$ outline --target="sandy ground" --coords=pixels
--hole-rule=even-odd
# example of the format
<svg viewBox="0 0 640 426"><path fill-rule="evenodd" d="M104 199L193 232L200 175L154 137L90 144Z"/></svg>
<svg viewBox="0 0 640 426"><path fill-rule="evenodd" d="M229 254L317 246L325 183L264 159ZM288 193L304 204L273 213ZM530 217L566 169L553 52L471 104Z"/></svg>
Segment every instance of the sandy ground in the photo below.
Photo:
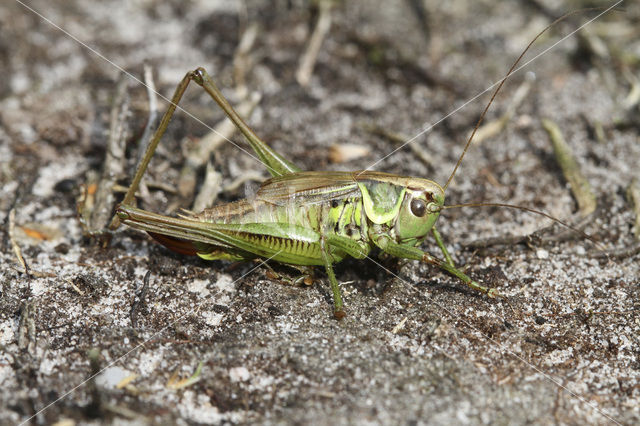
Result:
<svg viewBox="0 0 640 426"><path fill-rule="evenodd" d="M121 227L110 240L85 233L75 211L83 186L92 192L82 208L89 230L102 230L131 174L150 109L146 89L135 79L120 76L119 67L142 81L144 64L149 65L158 93L169 97L186 71L204 65L234 104L258 101L247 121L270 145L307 170L354 170L366 168L397 148L392 135L408 140L499 80L529 41L557 15L586 5L577 1L453 1L343 2L331 10L331 26L321 43L314 69L298 82L295 77L321 12L309 2L153 1L27 1L28 5L69 33L65 34L18 2L6 0L0 8L0 211L3 235L0 258L0 423L52 424L235 423L398 424L572 424L640 423L640 271L634 205L626 194L639 166L640 8L637 2L623 2L624 11L609 13L545 53L510 80L487 117L497 131L472 146L447 194L449 203L502 202L540 209L568 223L581 225L581 210L556 160L541 119L549 118L559 126L599 206L582 227L600 246L578 233L567 233L542 216L505 208L461 208L444 211L438 225L457 264L473 277L500 291L506 299L489 299L432 267L387 258L377 259L389 272L370 261L348 261L336 267L348 311L342 322L332 319L330 293L323 270L312 287L291 286L269 279L266 268L255 263L208 262L171 253L144 234ZM193 192L205 187L205 167L193 168L191 159L224 115L196 86L189 89L181 105L205 125L181 112L176 115L150 168L140 206L167 214L193 206ZM376 170L446 181L487 99L485 94L375 166ZM218 204L255 190L267 171L231 143L222 143L201 162L210 161ZM526 58L533 58L598 13L578 13L543 36ZM356 158L336 162L348 144L356 144ZM14 248L19 246L30 272L18 263ZM510 108L519 91L528 90L521 102ZM504 128L495 121L511 111ZM610 257L596 257L600 249L610 250ZM231 140L247 149L237 134ZM424 249L438 253L430 241Z"/></svg>

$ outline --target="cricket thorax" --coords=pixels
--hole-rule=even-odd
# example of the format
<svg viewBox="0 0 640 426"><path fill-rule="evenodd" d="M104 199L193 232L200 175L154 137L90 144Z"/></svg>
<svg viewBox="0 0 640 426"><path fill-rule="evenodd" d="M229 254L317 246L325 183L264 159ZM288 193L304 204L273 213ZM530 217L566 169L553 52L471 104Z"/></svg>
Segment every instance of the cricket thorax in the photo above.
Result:
<svg viewBox="0 0 640 426"><path fill-rule="evenodd" d="M444 191L437 183L425 179L397 177L393 179L383 177L359 182L364 208L367 218L378 231L385 230L389 237L398 242L418 242L425 238L435 223L444 204Z"/></svg>
<svg viewBox="0 0 640 426"><path fill-rule="evenodd" d="M341 236L345 236L355 240L360 240L367 236L367 222L365 213L363 209L363 202L361 197L350 197L348 198L331 200L326 222L326 227L329 231Z"/></svg>

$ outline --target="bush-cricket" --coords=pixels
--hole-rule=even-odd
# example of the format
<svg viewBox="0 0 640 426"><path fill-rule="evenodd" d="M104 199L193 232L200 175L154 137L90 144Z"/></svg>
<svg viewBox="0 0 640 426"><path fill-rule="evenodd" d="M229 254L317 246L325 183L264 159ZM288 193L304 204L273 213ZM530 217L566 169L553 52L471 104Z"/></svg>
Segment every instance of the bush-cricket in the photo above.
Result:
<svg viewBox="0 0 640 426"><path fill-rule="evenodd" d="M128 226L145 231L162 244L177 252L210 260L248 260L254 258L265 258L289 265L324 267L331 285L336 319L344 316L342 297L332 265L348 257L364 259L374 247L394 257L417 260L434 265L456 277L472 289L485 293L490 297L498 297L498 292L477 282L455 266L434 223L444 206L445 191L454 177L486 113L500 90L530 47L554 22L543 30L532 40L497 86L468 139L456 165L443 186L431 180L372 171L336 172L304 171L271 148L254 133L228 102L203 68L188 72L176 89L168 109L155 133L125 197L117 209L117 218ZM263 183L254 197L216 206L196 214L187 213L175 218L149 212L132 206L133 197L151 158L180 100L191 80L202 87L224 111L246 138L257 156L267 168L272 178ZM443 260L418 248L431 233L443 256ZM531 208L504 205L546 215Z"/></svg>

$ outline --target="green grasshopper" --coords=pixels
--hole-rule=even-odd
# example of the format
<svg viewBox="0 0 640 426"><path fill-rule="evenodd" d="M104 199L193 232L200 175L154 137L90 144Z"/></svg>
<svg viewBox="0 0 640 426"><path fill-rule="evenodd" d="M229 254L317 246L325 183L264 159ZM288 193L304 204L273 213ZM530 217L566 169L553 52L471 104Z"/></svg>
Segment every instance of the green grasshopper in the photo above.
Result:
<svg viewBox="0 0 640 426"><path fill-rule="evenodd" d="M456 268L434 224L444 206L445 190L455 174L476 132L493 100L524 54L545 29L527 47L502 80L484 110L444 188L432 180L371 171L337 172L304 171L273 150L252 131L228 102L203 68L188 72L176 89L172 101L150 143L125 198L117 208L112 228L117 227L119 220L131 227L148 232L153 238L170 249L186 255L196 255L208 260L244 260L264 258L285 264L306 267L315 265L324 266L332 289L335 318L344 317L342 296L332 265L349 256L358 259L365 259L374 247L394 257L417 260L434 265L456 277L471 288L493 297L499 296L497 290L483 286ZM153 154L183 94L191 81L202 87L216 102L244 135L260 160L265 164L272 177L261 185L254 197L216 206L199 213L170 217L139 209L132 205L134 194ZM430 233L445 257L440 259L418 248Z"/></svg>

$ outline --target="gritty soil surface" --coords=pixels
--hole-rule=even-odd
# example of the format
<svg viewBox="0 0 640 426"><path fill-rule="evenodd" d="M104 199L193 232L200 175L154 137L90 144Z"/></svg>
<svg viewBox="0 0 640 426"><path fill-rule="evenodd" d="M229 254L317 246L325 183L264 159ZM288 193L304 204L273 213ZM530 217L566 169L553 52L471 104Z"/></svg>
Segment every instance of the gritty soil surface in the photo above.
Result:
<svg viewBox="0 0 640 426"><path fill-rule="evenodd" d="M297 74L323 12L316 2L294 1L28 1L28 6L8 0L0 8L0 216L3 222L0 258L0 423L72 424L153 423L480 424L572 424L640 423L640 262L636 206L626 192L634 178L639 178L640 4L629 0L540 56L509 80L487 116L482 139L472 145L447 193L447 203L504 202L541 210L584 231L568 233L545 217L516 209L467 207L445 210L437 224L457 265L506 297L491 299L431 266L384 257L345 261L336 267L348 313L340 322L332 318L331 295L323 269L317 268L314 286L285 285L258 263L210 262L170 252L144 234L125 227L100 235L131 177L150 112L148 93L141 82L147 64L158 92L168 98L186 71L205 66L233 105L258 102L246 118L251 127L282 154L306 170L377 170L446 182L489 95L463 105L499 79L538 32L564 12L585 6L609 6L610 2L548 1L348 1L335 3L311 73ZM249 149L236 133L193 166L196 151L225 116L198 86L192 85L180 105L188 112L177 112L151 164L138 205L170 216L193 206L194 194L218 181L215 204L231 201L254 191L269 173L236 146ZM563 134L599 205L586 220L555 156L542 119L552 119ZM542 36L525 58L526 63L599 12L577 13ZM423 248L438 255L438 248L429 238ZM398 151L386 156L423 130L429 130ZM286 278L297 272L273 265ZM29 271L17 261L19 248ZM158 97L160 113L167 103Z"/></svg>

